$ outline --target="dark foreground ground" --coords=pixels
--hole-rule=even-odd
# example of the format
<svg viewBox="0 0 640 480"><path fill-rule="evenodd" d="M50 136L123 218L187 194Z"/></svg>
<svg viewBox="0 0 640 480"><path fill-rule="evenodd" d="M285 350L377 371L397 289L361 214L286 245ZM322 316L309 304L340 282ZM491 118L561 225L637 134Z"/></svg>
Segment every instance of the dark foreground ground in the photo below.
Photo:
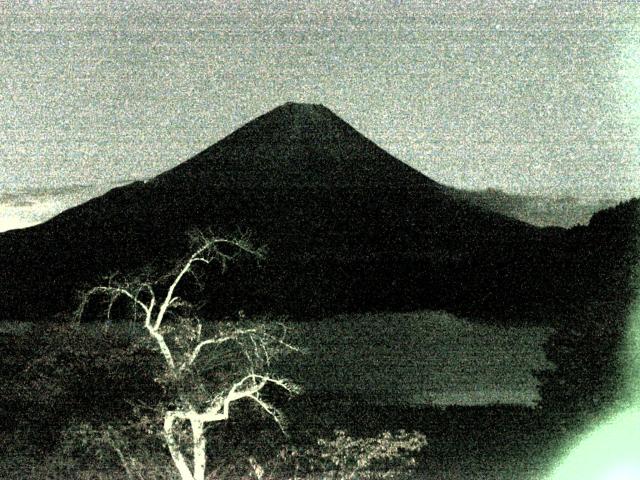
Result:
<svg viewBox="0 0 640 480"><path fill-rule="evenodd" d="M266 422L255 425L248 435L258 442L260 438L301 446L311 444L314 438L329 437L335 429L345 430L354 438L377 435L382 432L402 429L421 432L426 435L428 444L416 458L415 478L438 480L529 480L544 479L557 456L559 449L566 440L554 423L545 412L524 407L499 406L402 409L359 404L346 404L336 400L302 397L287 406L289 422L287 429L290 438L278 437ZM3 458L0 478L57 478L53 468L49 470L46 463L75 462L76 458L61 458L58 454L40 448L22 457ZM102 478L87 465L70 474L78 478ZM247 456L251 449L245 441L242 446L235 445L239 456ZM106 478L126 478L117 467ZM222 478L230 480L248 477L226 473ZM229 433L225 425L222 435ZM215 466L215 458L209 465Z"/></svg>
<svg viewBox="0 0 640 480"><path fill-rule="evenodd" d="M212 470L222 464L235 464L235 468L246 468L248 458L255 455L262 463L277 459L283 445L298 447L302 451L322 438L330 438L335 430L345 430L351 438L368 438L402 429L424 433L428 444L417 457L415 477L438 480L542 480L558 456L559 448L566 443L567 433L560 427L562 416L553 419L549 412L524 406L493 406L426 407L381 405L374 396L372 387L370 396L335 397L309 391L293 398L276 398L288 421L285 427L288 436L283 435L271 419L245 405L232 412L231 420L212 428L209 434L210 466ZM131 376L132 368L145 364L145 358L127 357L112 343L101 345L97 332L85 348L76 341L89 335L86 327L78 327L78 331L63 329L58 336L46 336L45 346L33 330L6 336L3 351L2 381L4 388L0 405L0 479L126 479L111 448L102 449L102 467L97 467L95 454L86 454L93 446L76 441L71 448L62 448L64 433L70 426L89 422L99 431L130 407L128 403L115 404L122 398L151 398L152 390L139 390L139 386L151 388L153 382L141 374ZM148 444L133 440L138 453L147 453L146 461L153 464L167 456L162 443ZM227 480L253 478L234 473L233 469L212 478ZM142 479L167 480L177 478L170 474L147 474ZM34 352L48 361L33 364ZM294 477L280 474L262 480L275 480ZM52 348L56 355L47 353Z"/></svg>
<svg viewBox="0 0 640 480"><path fill-rule="evenodd" d="M318 415L315 422L304 413L306 409L300 409L297 413L307 419L305 423L302 419L298 422L309 429L328 430L332 428L344 428L355 435L371 436L383 430L397 430L418 431L425 434L429 443L417 458L418 462L416 473L417 478L440 480L535 480L545 478L557 457L559 449L565 444L567 434L549 412L520 406L482 406L478 407L412 408L383 407L359 404L339 406L326 402L322 405L313 405Z"/></svg>

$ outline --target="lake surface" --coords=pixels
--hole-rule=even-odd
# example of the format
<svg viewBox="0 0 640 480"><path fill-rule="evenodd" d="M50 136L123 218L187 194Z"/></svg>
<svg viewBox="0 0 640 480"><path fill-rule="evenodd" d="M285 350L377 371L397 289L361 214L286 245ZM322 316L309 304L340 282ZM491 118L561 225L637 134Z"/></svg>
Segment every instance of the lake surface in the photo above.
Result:
<svg viewBox="0 0 640 480"><path fill-rule="evenodd" d="M446 405L479 405L495 403L502 404L534 405L539 398L537 382L531 371L554 368L544 355L543 345L552 330L545 327L500 327L475 323L441 312L390 313L335 316L318 322L291 324L291 342L307 349L307 354L291 356L276 367L279 372L302 385L308 391L322 391L363 396L373 403L421 405L427 404Z"/></svg>

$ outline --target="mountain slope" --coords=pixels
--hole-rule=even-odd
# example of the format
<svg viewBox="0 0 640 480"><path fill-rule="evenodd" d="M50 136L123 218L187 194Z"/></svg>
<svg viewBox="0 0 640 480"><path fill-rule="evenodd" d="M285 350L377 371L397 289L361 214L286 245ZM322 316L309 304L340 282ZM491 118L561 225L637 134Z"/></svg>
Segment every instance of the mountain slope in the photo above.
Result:
<svg viewBox="0 0 640 480"><path fill-rule="evenodd" d="M211 312L221 313L238 308L294 314L300 316L351 311L394 310L437 308L479 317L523 320L525 314L536 317L556 287L554 274L572 249L563 244L567 237L558 229L542 229L481 209L447 195L446 189L377 147L326 108L318 105L285 104L259 117L186 162L150 180L126 185L63 213L39 226L0 235L1 284L4 301L0 307L1 316L11 319L40 319L74 307L74 291L110 272L132 272L152 262L172 261L186 252L185 233L192 228L211 228L222 236L249 230L256 244L266 245L269 251L267 263L259 268L248 262L242 263L225 278L224 285L213 283L207 289Z"/></svg>

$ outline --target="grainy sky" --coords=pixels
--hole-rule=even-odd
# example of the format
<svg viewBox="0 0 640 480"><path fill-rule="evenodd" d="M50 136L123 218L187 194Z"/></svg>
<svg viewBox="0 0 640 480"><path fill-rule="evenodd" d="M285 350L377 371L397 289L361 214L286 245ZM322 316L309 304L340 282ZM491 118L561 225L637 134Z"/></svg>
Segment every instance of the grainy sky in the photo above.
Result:
<svg viewBox="0 0 640 480"><path fill-rule="evenodd" d="M513 192L624 198L640 192L640 1L555 1L505 0L412 2L300 1L43 0L24 1L0 0L0 192L33 187L63 187L70 184L105 184L157 174L183 161L256 116L286 101L323 103L389 152L440 182L466 188L496 187Z"/></svg>

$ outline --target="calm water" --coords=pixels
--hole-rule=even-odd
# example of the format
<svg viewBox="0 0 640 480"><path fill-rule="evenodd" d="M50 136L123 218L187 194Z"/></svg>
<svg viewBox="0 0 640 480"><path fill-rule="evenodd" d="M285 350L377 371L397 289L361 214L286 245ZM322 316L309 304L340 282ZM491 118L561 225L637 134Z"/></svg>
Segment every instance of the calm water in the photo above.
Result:
<svg viewBox="0 0 640 480"><path fill-rule="evenodd" d="M531 405L538 400L537 383L531 372L537 369L551 368L552 364L546 360L542 347L551 330L539 327L506 328L475 324L441 312L415 312L417 313L345 315L330 318L320 322L292 325L291 337L293 342L308 349L308 353L279 366L280 372L298 382L307 390L319 389L343 393L360 393L374 401L387 404L402 403L416 404L469 405L500 403Z"/></svg>

